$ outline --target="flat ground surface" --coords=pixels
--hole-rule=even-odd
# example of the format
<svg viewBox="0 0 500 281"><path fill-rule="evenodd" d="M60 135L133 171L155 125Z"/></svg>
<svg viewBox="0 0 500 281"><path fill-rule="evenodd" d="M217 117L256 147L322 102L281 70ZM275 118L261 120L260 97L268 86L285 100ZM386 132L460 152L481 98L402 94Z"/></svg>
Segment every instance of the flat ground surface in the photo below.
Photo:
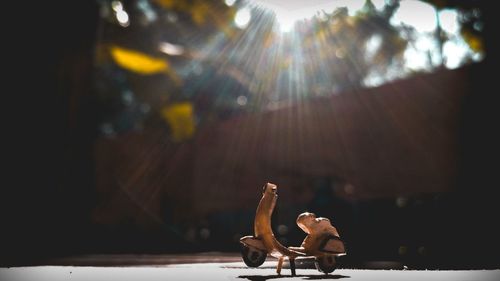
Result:
<svg viewBox="0 0 500 281"><path fill-rule="evenodd" d="M380 280L389 281L393 280L404 281L418 280L422 281L445 280L500 280L500 269L494 270L394 270L352 269L338 269L328 275L322 274L315 269L312 263L306 260L297 263L297 276L292 277L286 262L281 275L277 275L275 269L277 262L271 257L259 268L249 268L235 256L211 255L201 256L90 256L54 261L50 262L56 265L21 266L0 268L0 281L13 281L48 280L52 281L65 280L90 280L94 281L105 280L134 281L165 280L251 280L255 281L276 279L281 281L290 280L332 280L343 279L347 281L370 280ZM133 266L131 260L135 260Z"/></svg>

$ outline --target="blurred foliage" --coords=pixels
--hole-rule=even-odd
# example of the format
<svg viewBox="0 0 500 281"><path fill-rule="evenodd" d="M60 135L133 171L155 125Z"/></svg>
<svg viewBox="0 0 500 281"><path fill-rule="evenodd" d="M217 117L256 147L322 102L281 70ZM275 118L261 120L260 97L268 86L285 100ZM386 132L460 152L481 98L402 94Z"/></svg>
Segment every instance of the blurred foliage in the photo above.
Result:
<svg viewBox="0 0 500 281"><path fill-rule="evenodd" d="M483 35L482 30L484 23L481 17L480 5L482 1L474 0L421 0L430 4L439 10L450 9L456 9L461 16L459 17L460 27L460 33L465 41L473 51L477 52L484 52Z"/></svg>
<svg viewBox="0 0 500 281"><path fill-rule="evenodd" d="M464 30L461 30L461 34L470 47L470 48L476 52L483 52L484 50L483 42L481 38L474 32L470 32L470 31L466 29L462 29Z"/></svg>
<svg viewBox="0 0 500 281"><path fill-rule="evenodd" d="M311 48L311 52L317 52L321 60L326 60L330 65L327 79L331 81L331 86L341 90L345 90L362 87L364 79L371 74L385 76L390 67L403 67L403 54L408 43L408 39L403 38L399 30L389 23L398 6L397 2L386 4L382 10L377 10L373 4L368 0L362 9L354 16L350 16L347 8L340 8L334 13L325 15L327 20L314 19L315 28L306 31L305 38L306 48ZM370 40L376 40L378 45L370 47ZM318 40L323 45L321 49L316 47Z"/></svg>
<svg viewBox="0 0 500 281"><path fill-rule="evenodd" d="M162 116L167 122L171 130L172 138L175 142L178 142L190 139L193 135L195 131L194 112L192 104L188 102L184 102L180 103L175 103L164 107L161 111Z"/></svg>
<svg viewBox="0 0 500 281"><path fill-rule="evenodd" d="M186 1L166 0L153 0L163 8L169 10L189 15L191 20L199 27L215 27L225 32L229 35L233 34L233 32L228 26L228 21L234 19L235 10L232 8L224 5L224 1L217 1L195 0Z"/></svg>
<svg viewBox="0 0 500 281"><path fill-rule="evenodd" d="M127 128L141 128L161 122L169 128L175 141L186 140L195 135L195 129L207 121L220 119L243 112L260 112L276 106L281 102L333 94L368 86L367 81L375 77L379 83L402 77L413 72L406 65L405 52L413 46L419 34L411 27L394 25L391 21L401 3L397 0L385 1L385 5L377 8L371 0L367 0L362 8L354 13L346 7L340 7L330 13L320 12L312 19L299 21L291 35L278 31L276 15L247 1L240 0L229 6L222 0L123 0L97 0L101 8L100 31L96 46L96 83L102 104L101 119L107 131L119 132ZM465 1L436 1L426 1L439 9L453 8L459 11L461 37L474 52L483 53L481 31L481 15L475 6ZM247 27L238 27L235 21L236 12L251 7L251 19ZM457 36L441 32L433 38L439 41L442 54L443 44ZM165 51L161 46L166 43L179 47L176 53Z"/></svg>
<svg viewBox="0 0 500 281"><path fill-rule="evenodd" d="M163 59L153 57L138 51L131 50L116 46L111 46L110 49L111 54L114 60L119 66L136 73L145 75L150 74L154 74L166 72L170 71L170 67L167 61Z"/></svg>

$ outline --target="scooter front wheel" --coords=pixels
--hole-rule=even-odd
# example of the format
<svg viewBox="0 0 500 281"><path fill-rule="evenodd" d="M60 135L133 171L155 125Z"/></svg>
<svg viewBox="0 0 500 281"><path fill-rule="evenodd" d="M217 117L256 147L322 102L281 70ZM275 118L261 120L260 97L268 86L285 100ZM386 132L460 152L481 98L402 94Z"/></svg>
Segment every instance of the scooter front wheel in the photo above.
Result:
<svg viewBox="0 0 500 281"><path fill-rule="evenodd" d="M267 252L251 247L250 247L243 244L241 246L241 252L243 260L246 265L250 267L257 267L263 264L266 259L267 255Z"/></svg>
<svg viewBox="0 0 500 281"><path fill-rule="evenodd" d="M336 257L332 255L324 255L326 256L317 257L315 260L315 266L317 270L326 274L333 272L337 267L337 264Z"/></svg>

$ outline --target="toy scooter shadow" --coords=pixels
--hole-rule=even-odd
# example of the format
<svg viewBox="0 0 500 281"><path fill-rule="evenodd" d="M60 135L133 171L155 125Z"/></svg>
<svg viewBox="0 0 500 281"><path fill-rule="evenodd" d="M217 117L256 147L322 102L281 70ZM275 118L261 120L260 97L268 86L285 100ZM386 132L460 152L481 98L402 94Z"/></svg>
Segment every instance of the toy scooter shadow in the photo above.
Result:
<svg viewBox="0 0 500 281"><path fill-rule="evenodd" d="M295 275L295 277L299 277L303 280L334 280L344 278L350 278L350 276L340 275ZM243 276L238 276L238 278L247 279L251 281L265 281L270 279L274 279L285 278L289 276L277 275L269 275L265 276L261 275L241 275Z"/></svg>
<svg viewBox="0 0 500 281"><path fill-rule="evenodd" d="M254 236L245 236L240 239L242 259L248 267L257 267L263 264L268 254L278 259L277 272L280 275L284 259L288 258L292 276L296 276L295 267L295 259L315 257L315 265L318 270L326 274L333 272L337 266L336 258L346 254L344 244L340 239L338 235L327 234L311 236L308 241L309 247L284 247L274 236L271 225L271 218L277 199L277 186L268 182L263 189L263 195L257 208L254 224ZM303 213L308 215L311 213ZM328 220L324 220L329 224Z"/></svg>

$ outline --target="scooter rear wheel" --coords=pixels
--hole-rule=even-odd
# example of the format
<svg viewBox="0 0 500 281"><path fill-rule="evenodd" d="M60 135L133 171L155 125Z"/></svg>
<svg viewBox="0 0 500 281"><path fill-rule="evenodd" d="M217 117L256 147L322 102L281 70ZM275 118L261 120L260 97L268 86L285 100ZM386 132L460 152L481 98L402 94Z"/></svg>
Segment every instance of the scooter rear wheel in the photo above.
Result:
<svg viewBox="0 0 500 281"><path fill-rule="evenodd" d="M337 267L337 264L336 257L332 255L326 255L321 257L317 257L315 260L315 266L317 270L326 274L333 272Z"/></svg>
<svg viewBox="0 0 500 281"><path fill-rule="evenodd" d="M250 267L257 267L263 264L266 259L267 255L267 252L258 249L252 248L242 244L241 251L242 257L245 264Z"/></svg>

